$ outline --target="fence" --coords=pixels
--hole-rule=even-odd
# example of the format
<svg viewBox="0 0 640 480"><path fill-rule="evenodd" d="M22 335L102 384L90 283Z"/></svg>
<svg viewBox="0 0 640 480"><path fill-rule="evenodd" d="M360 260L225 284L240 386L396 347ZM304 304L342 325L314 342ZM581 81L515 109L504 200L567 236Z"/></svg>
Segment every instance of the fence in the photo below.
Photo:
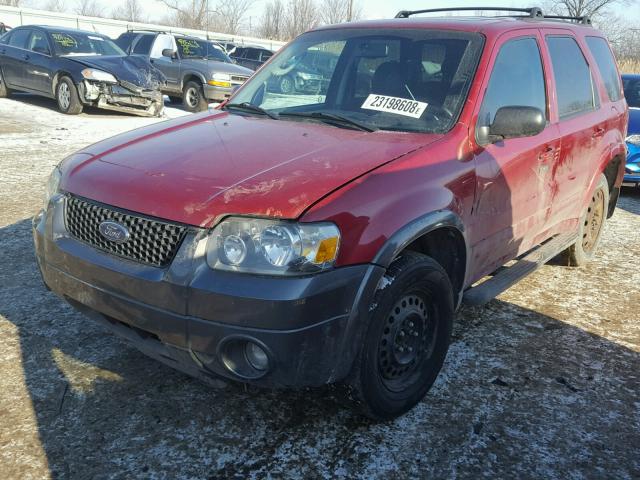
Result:
<svg viewBox="0 0 640 480"><path fill-rule="evenodd" d="M258 45L273 50L277 50L283 46L284 42L242 36L173 27L171 26L130 22L110 19L80 16L73 14L52 12L32 9L0 6L0 21L12 27L30 24L34 24L69 27L98 32L116 38L122 33L130 29L144 29L161 30L173 33L180 33L205 38L228 41L240 45Z"/></svg>

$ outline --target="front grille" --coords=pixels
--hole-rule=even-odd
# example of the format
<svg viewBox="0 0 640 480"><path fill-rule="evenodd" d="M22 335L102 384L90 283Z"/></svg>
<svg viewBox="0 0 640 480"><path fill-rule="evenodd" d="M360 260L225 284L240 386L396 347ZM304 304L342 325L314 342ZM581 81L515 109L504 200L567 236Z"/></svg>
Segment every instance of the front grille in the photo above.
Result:
<svg viewBox="0 0 640 480"><path fill-rule="evenodd" d="M105 206L68 195L66 205L66 223L68 231L76 238L94 247L131 260L146 264L160 267L168 265L173 259L187 231L187 227L163 222L127 213ZM117 243L108 240L100 234L99 226L106 221L117 222L129 230L129 237L124 243Z"/></svg>

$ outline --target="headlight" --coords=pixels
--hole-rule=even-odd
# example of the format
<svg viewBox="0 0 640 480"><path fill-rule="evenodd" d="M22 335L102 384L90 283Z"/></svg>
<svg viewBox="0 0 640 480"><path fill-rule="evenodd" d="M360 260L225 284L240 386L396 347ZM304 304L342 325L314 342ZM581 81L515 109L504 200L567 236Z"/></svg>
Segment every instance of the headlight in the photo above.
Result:
<svg viewBox="0 0 640 480"><path fill-rule="evenodd" d="M630 135L626 138L626 142L636 146L640 146L640 134L632 134L634 135Z"/></svg>
<svg viewBox="0 0 640 480"><path fill-rule="evenodd" d="M111 83L117 83L117 79L113 75L106 72L99 70L93 69L87 68L89 69L84 69L81 73L84 78L88 80L98 81L102 82Z"/></svg>
<svg viewBox="0 0 640 480"><path fill-rule="evenodd" d="M211 268L220 270L277 275L292 275L317 272L331 268L334 264L337 257L340 239L339 229L333 223L299 223L265 219L241 218L229 218L217 226L209 237L207 248L207 262Z"/></svg>
<svg viewBox="0 0 640 480"><path fill-rule="evenodd" d="M214 73L211 80L207 81L209 85L222 87L227 88L231 88L231 75L223 73Z"/></svg>
<svg viewBox="0 0 640 480"><path fill-rule="evenodd" d="M56 166L50 175L48 179L45 187L44 202L43 209L47 210L49 202L52 196L58 192L61 179L61 171L59 167L60 166Z"/></svg>

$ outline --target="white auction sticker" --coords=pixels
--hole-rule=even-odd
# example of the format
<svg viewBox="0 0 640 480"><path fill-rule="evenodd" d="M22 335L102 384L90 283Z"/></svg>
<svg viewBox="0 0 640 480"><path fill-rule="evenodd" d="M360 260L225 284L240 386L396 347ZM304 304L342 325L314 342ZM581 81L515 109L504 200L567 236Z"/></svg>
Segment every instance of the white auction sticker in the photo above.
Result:
<svg viewBox="0 0 640 480"><path fill-rule="evenodd" d="M417 118L420 118L428 106L428 103L421 102L414 100L388 96L372 94L371 93L360 108L379 111Z"/></svg>

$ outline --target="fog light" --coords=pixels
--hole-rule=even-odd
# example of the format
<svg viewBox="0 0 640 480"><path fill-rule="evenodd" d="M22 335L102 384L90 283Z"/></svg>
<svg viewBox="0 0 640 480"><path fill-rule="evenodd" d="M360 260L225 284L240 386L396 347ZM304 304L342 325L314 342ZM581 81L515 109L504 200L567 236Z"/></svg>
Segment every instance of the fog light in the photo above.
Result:
<svg viewBox="0 0 640 480"><path fill-rule="evenodd" d="M269 360L267 355L265 351L258 345L252 342L247 342L245 346L245 354L248 362L256 369L262 371L266 370L268 366Z"/></svg>

